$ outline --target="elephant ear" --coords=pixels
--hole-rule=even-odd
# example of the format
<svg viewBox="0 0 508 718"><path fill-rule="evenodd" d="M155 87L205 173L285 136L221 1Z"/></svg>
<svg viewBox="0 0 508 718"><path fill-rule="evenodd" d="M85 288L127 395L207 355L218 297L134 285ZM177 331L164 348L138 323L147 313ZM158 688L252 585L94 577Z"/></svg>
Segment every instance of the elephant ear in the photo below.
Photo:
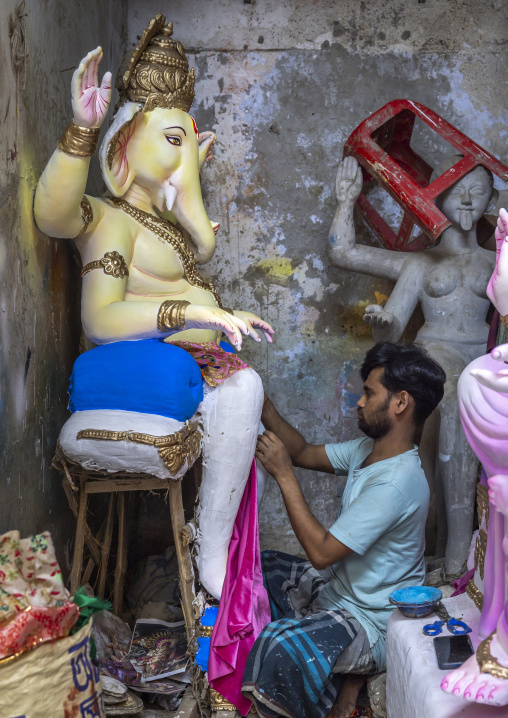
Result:
<svg viewBox="0 0 508 718"><path fill-rule="evenodd" d="M142 106L137 103L130 102L123 105L115 115L111 124L102 142L99 153L100 164L103 177L108 188L114 196L121 197L127 192L134 178L135 173L129 166L127 159L127 149L129 141L134 133L139 114L142 110Z"/></svg>

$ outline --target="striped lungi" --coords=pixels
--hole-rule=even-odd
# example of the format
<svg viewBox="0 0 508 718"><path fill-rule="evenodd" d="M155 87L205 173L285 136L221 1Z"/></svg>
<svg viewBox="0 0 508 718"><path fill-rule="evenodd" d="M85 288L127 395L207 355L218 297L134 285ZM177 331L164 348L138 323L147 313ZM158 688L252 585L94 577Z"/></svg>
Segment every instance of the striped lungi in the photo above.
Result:
<svg viewBox="0 0 508 718"><path fill-rule="evenodd" d="M324 610L319 605L319 593L329 580L330 570L318 571L307 561L281 552L267 551L262 554L263 576L269 597L273 621L265 627L254 644L248 658L241 691L255 703L259 715L265 718L273 718L280 715L292 718L324 718L330 711L341 689L346 673L375 673L375 667L366 633L360 623L346 609Z"/></svg>

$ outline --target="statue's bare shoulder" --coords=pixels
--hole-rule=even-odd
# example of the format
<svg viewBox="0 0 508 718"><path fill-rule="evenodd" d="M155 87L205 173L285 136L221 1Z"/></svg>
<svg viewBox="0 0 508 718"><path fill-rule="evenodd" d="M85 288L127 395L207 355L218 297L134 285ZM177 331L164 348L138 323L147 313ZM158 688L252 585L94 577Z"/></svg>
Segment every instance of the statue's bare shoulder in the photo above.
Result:
<svg viewBox="0 0 508 718"><path fill-rule="evenodd" d="M114 206L105 198L99 198L87 195L93 214L93 221L88 232L75 240L84 265L101 257L107 252L116 251L123 255L126 261L130 260L138 232L136 226L128 216L120 209Z"/></svg>

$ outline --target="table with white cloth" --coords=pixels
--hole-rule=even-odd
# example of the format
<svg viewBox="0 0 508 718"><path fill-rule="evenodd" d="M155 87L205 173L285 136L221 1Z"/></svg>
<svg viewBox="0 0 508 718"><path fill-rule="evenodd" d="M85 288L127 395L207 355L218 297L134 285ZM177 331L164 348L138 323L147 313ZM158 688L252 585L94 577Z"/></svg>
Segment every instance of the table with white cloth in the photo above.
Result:
<svg viewBox="0 0 508 718"><path fill-rule="evenodd" d="M439 620L436 614L420 619L407 619L396 609L388 622L386 645L387 667L387 711L389 718L508 718L508 706L496 707L468 702L463 698L445 693L440 687L441 681L449 671L439 669L434 648L433 637L424 635L422 626ZM442 601L450 615L467 623L472 629L470 636L475 650L480 642L477 636L480 613L471 599L465 593ZM444 625L441 636L452 635Z"/></svg>

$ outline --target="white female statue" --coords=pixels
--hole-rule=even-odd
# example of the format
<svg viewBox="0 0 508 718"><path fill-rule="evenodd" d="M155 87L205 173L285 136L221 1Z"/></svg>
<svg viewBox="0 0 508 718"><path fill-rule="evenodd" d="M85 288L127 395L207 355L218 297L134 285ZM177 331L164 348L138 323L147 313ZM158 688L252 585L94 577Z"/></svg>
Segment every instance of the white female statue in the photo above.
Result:
<svg viewBox="0 0 508 718"><path fill-rule="evenodd" d="M349 156L339 164L336 185L338 206L330 231L328 252L331 262L337 266L394 281L395 286L385 307L371 305L366 308L363 319L372 329L375 341L398 342L417 304L421 306L425 321L416 338L444 368L447 376L444 397L434 416L427 421L421 445L430 444L429 435L436 433L435 482L442 485L446 512L447 537L445 557L445 570L449 577L462 574L467 558L472 531L477 470L477 460L467 442L461 426L457 406L456 392L458 378L467 364L485 352L489 328L486 321L489 304L486 289L495 261L495 254L480 247L477 242L476 225L487 209L493 190L493 178L490 172L478 166L448 189L437 201L439 208L452 224L442 233L438 245L424 251L404 253L356 244L353 209L362 187L362 172L355 158ZM435 172L440 174L457 162L460 157L450 157ZM438 422L437 431L432 424Z"/></svg>

